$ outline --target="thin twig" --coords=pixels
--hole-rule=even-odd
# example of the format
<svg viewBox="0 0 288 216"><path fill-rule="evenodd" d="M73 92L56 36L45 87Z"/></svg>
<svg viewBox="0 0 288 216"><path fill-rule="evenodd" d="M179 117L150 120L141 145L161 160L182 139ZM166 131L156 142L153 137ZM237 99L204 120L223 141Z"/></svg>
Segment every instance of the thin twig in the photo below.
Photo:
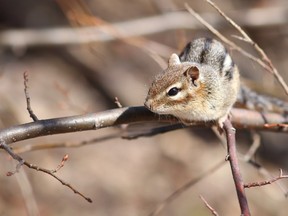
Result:
<svg viewBox="0 0 288 216"><path fill-rule="evenodd" d="M191 14L201 23L207 28L221 40L228 45L233 49L236 50L245 56L261 65L263 67L267 70L269 71L269 67L263 62L258 58L247 52L230 40L222 34L217 30L210 24L204 19L187 4L185 4L185 6L189 13Z"/></svg>
<svg viewBox="0 0 288 216"><path fill-rule="evenodd" d="M255 161L250 159L248 162L248 164L249 164L255 168L259 173L267 178L273 178L273 177L269 171L260 164L259 163ZM282 192L283 192L285 197L287 196L288 192L286 186L285 186L278 181L276 183L279 187Z"/></svg>
<svg viewBox="0 0 288 216"><path fill-rule="evenodd" d="M264 62L268 65L270 69L269 72L271 72L273 74L285 91L288 96L288 87L283 78L278 72L277 70L270 59L266 54L262 48L254 41L250 38L248 34L236 23L223 12L214 2L210 0L206 0L209 4L215 8L219 13L221 15L235 28L237 29L237 31L241 33L247 43L251 44L259 54Z"/></svg>
<svg viewBox="0 0 288 216"><path fill-rule="evenodd" d="M203 179L207 176L212 174L212 173L216 171L225 164L225 161L222 161L220 162L211 168L207 170L196 178L191 180L182 186L172 193L172 194L159 204L158 204L154 210L152 210L148 216L155 216L159 214L166 206L182 194L194 185Z"/></svg>
<svg viewBox="0 0 288 216"><path fill-rule="evenodd" d="M262 57L265 61L262 60L252 55L244 50L226 37L217 30L197 13L186 3L185 6L188 11L200 22L205 26L214 34L218 37L225 43L229 45L232 48L236 50L248 58L256 62L266 70L275 76L275 77L287 94L288 94L288 87L282 77L278 72L271 62L271 60L267 57L265 53L264 53L264 57L262 52L265 52L261 49L258 49L261 47L255 45L256 43L250 39L250 40L254 47L262 56ZM241 29L240 33L244 32L245 35L247 35L235 22L226 15L213 3L209 0L204 0L206 1L218 10L221 15L239 31L239 27Z"/></svg>
<svg viewBox="0 0 288 216"><path fill-rule="evenodd" d="M251 165L255 168L264 176L268 178L272 178L272 176L268 170L263 167L258 163L257 162L252 160L252 156L253 157L260 146L261 141L261 137L259 133L253 130L251 131L253 142L251 146L247 152L242 158L244 161ZM279 187L282 192L283 192L286 198L287 194L288 194L287 189L281 182L277 181L276 183Z"/></svg>
<svg viewBox="0 0 288 216"><path fill-rule="evenodd" d="M24 165L34 170L43 172L53 177L57 180L63 185L71 189L74 193L79 195L87 201L91 203L92 201L92 199L86 196L77 190L71 185L55 175L54 173L64 166L65 161L67 161L68 157L66 154L62 159L61 163L58 165L56 169L50 170L34 165L26 161L21 157L17 154L14 153L10 146L6 144L2 139L0 142L0 147L6 151L11 157L17 161L18 161L18 163L15 171L11 171L7 172L7 176L11 176L18 172L20 168Z"/></svg>
<svg viewBox="0 0 288 216"><path fill-rule="evenodd" d="M62 167L64 167L65 162L67 161L69 157L67 153L66 156L65 154L61 161L61 163L55 168L57 169L51 170L50 171L51 173L55 173L59 171Z"/></svg>
<svg viewBox="0 0 288 216"><path fill-rule="evenodd" d="M227 141L227 149L228 157L230 164L233 177L235 186L242 215L245 216L250 216L250 212L247 199L245 194L244 185L239 166L237 157L236 148L235 130L232 125L229 119L225 119L227 120L224 123L223 129L224 129Z"/></svg>
<svg viewBox="0 0 288 216"><path fill-rule="evenodd" d="M278 123L275 123L271 124L268 123L264 124L264 127L269 128L278 128L280 130L287 129L288 128L288 124L286 123L282 124Z"/></svg>
<svg viewBox="0 0 288 216"><path fill-rule="evenodd" d="M119 97L115 97L114 100L115 105L116 104L118 108L122 108L123 107L121 103L118 98Z"/></svg>
<svg viewBox="0 0 288 216"><path fill-rule="evenodd" d="M288 175L283 175L283 172L281 168L279 171L279 175L269 180L257 182L249 183L244 185L245 188L258 187L266 185L271 184L281 179L288 178ZM284 195L287 196L287 193Z"/></svg>
<svg viewBox="0 0 288 216"><path fill-rule="evenodd" d="M32 164L25 161L24 164L26 166L37 171L40 171L52 176L53 177L58 180L61 184L71 189L74 193L79 195L83 198L90 203L92 203L92 199L88 197L87 197L83 194L77 190L70 184L66 182L60 178L55 175L54 172L56 170L50 170L43 168L37 166Z"/></svg>
<svg viewBox="0 0 288 216"><path fill-rule="evenodd" d="M240 159L257 169L257 171L267 178L271 178L271 175L268 170L263 167L258 163L253 160L252 161L252 156L256 154L255 153L259 147L260 145L261 138L259 134L256 131L252 130L252 134L253 142L251 146L245 155L243 155L239 154L240 157L238 158ZM222 146L224 146L226 139L221 136L220 135L217 129L217 128L212 127L213 131L218 138L221 142ZM288 192L286 188L281 182L277 181L276 183L279 187L282 192L283 192L286 197L288 193Z"/></svg>
<svg viewBox="0 0 288 216"><path fill-rule="evenodd" d="M31 107L30 100L30 98L28 90L28 73L26 70L23 75L24 79L24 91L26 100L27 108L28 112L30 116L33 120L34 122L37 121L38 121L38 119L37 117L34 113Z"/></svg>
<svg viewBox="0 0 288 216"><path fill-rule="evenodd" d="M200 195L200 199L204 202L205 206L209 209L214 216L219 216L219 215L213 207L206 201L204 197Z"/></svg>

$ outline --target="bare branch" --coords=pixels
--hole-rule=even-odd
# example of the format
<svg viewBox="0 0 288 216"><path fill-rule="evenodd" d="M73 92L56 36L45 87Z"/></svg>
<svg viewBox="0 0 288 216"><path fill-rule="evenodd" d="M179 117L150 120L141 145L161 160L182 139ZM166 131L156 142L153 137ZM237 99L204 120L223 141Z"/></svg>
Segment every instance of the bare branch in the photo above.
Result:
<svg viewBox="0 0 288 216"><path fill-rule="evenodd" d="M4 149L11 157L17 161L18 161L18 163L16 167L16 170L14 171L7 172L7 176L10 176L14 174L19 171L23 164L24 165L28 167L37 171L40 171L52 176L53 177L57 180L63 185L71 189L74 193L79 195L87 201L91 203L92 201L93 200L88 197L87 197L77 190L71 185L55 175L54 173L58 171L59 169L63 167L68 158L68 155L65 155L62 159L61 163L57 166L57 168L53 170L49 170L32 164L26 161L21 157L18 155L14 153L10 146L5 143L5 141L1 140L0 145L0 147Z"/></svg>
<svg viewBox="0 0 288 216"><path fill-rule="evenodd" d="M4 142L8 144L23 140L49 135L66 133L79 131L96 130L107 127L116 126L123 124L129 124L143 122L148 122L179 123L177 119L171 116L163 115L158 115L151 112L143 106L131 107L119 108L96 113L87 114L83 115L41 120L34 122L23 124L0 130L0 137ZM262 130L277 131L278 128L268 128L264 126L265 123L260 113L256 111L254 111L235 108L231 111L233 118L233 123L236 128L246 128ZM267 113L266 116L268 122L278 123L282 124L288 121L287 117L285 117L279 114L271 113ZM190 127L197 127L201 126L206 127L211 127L214 122L195 122L195 125ZM287 132L287 129L283 129L282 132Z"/></svg>
<svg viewBox="0 0 288 216"><path fill-rule="evenodd" d="M283 78L278 72L278 71L275 67L270 59L266 54L262 48L254 41L250 38L246 32L236 23L223 12L214 2L210 0L205 0L216 9L232 26L236 28L238 32L240 32L244 38L245 39L243 40L252 45L259 54L264 62L269 68L269 70L268 71L273 74L285 91L288 96L288 87Z"/></svg>
<svg viewBox="0 0 288 216"><path fill-rule="evenodd" d="M53 177L58 180L61 184L71 189L74 193L79 195L87 201L91 203L92 203L92 199L88 197L87 197L83 194L77 190L71 185L55 175L55 171L57 171L57 168L53 170L50 170L43 168L40 167L27 162L28 161L24 161L24 165L28 167L37 171L40 171L52 176ZM63 162L63 158L61 163L62 164Z"/></svg>
<svg viewBox="0 0 288 216"><path fill-rule="evenodd" d="M281 168L279 171L279 175L269 180L257 182L249 183L244 185L245 188L258 187L266 185L271 184L281 179L288 178L288 175L283 175L283 172ZM286 192L285 196L287 197L288 194Z"/></svg>
<svg viewBox="0 0 288 216"><path fill-rule="evenodd" d="M276 123L272 124L274 123L270 124L266 123L264 126L267 128L278 128L281 132L281 130L286 129L288 128L288 124L287 123L281 124L277 123L279 124L274 124Z"/></svg>
<svg viewBox="0 0 288 216"><path fill-rule="evenodd" d="M241 215L246 216L250 216L250 212L247 199L245 194L244 185L239 166L238 161L236 150L235 130L232 125L229 119L225 119L227 120L224 122L223 129L224 129L227 141L227 149L228 157L230 164L233 177L236 190L240 207L241 211Z"/></svg>
<svg viewBox="0 0 288 216"><path fill-rule="evenodd" d="M153 128L150 128L146 130L142 131L137 130L136 132L128 130L130 129L121 127L121 131L116 133L88 140L86 140L79 142L65 142L45 143L29 144L22 146L18 145L13 147L13 151L17 154L30 151L43 150L57 148L73 148L85 146L85 145L98 144L98 143L114 139L119 138L130 140L137 139L141 137L151 137L156 135L165 133L179 129L183 129L183 125L181 124L174 124L170 125Z"/></svg>
<svg viewBox="0 0 288 216"><path fill-rule="evenodd" d="M187 4L185 4L186 9L201 23L207 28L220 39L225 43L235 50L236 50L248 58L256 62L264 68L269 71L269 67L263 62L258 58L247 52L230 40L213 27L213 25L209 23L196 12Z"/></svg>
<svg viewBox="0 0 288 216"><path fill-rule="evenodd" d="M254 167L264 176L269 179L269 178L273 178L273 177L269 171L258 163L254 161L251 161L250 159L249 163L255 165ZM278 181L275 182L283 193L286 198L288 193L287 187L282 183L283 182Z"/></svg>

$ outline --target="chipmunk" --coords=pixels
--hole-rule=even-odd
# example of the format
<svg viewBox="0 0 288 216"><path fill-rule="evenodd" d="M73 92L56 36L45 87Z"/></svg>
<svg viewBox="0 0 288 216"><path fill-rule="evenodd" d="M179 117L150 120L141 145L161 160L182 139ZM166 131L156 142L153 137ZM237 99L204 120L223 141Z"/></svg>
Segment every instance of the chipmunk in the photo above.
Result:
<svg viewBox="0 0 288 216"><path fill-rule="evenodd" d="M184 124L189 125L196 121L218 121L218 126L222 127L223 123L227 117L235 101L237 106L264 112L273 112L288 116L288 103L277 98L259 94L253 91L243 84L240 87L239 71L225 47L217 40L206 38L199 38L187 44L179 56L176 54L172 54L168 62L168 67L161 74L157 75L148 92L144 105L153 112L160 114L170 114L181 120Z"/></svg>
<svg viewBox="0 0 288 216"><path fill-rule="evenodd" d="M216 121L221 128L237 98L240 87L239 71L225 47L218 41L214 39L204 38L199 38L187 44L183 51L179 56L175 53L170 56L168 63L168 67L161 74L157 75L149 89L147 97L144 105L151 111L160 114L170 114L176 117L187 126L196 121Z"/></svg>

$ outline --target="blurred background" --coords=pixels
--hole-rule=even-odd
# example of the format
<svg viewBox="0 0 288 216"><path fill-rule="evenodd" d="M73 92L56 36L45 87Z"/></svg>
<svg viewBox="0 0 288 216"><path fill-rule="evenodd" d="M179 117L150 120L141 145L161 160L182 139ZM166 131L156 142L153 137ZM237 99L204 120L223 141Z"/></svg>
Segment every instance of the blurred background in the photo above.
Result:
<svg viewBox="0 0 288 216"><path fill-rule="evenodd" d="M195 38L204 36L215 37L186 12L184 5L185 1L226 36L240 35L204 1L180 0L122 0L118 1L92 0L68 0L50 1L27 0L23 1L11 0L0 0L0 127L3 128L32 121L27 113L24 93L23 74L27 70L29 74L29 92L34 113L41 119L61 117L103 111L108 109L117 108L113 98L117 97L123 106L135 106L142 105L153 77L162 70L169 55L173 52L180 52L187 42ZM187 182L198 177L225 159L226 151L211 129L184 129L148 138L141 138L134 140L126 140L119 138L119 128L109 128L100 130L42 137L13 144L14 148L19 151L21 156L29 162L48 169L55 169L65 154L69 154L69 160L57 175L93 200L92 204L87 202L50 176L23 167L20 172L10 177L5 176L7 172L15 169L16 163L5 153L1 151L0 164L0 215L56 215L147 216L172 193ZM286 81L288 81L288 24L288 0L224 0L215 2L232 18L264 49ZM229 164L225 163L183 193L156 215L171 216L212 215L198 195L202 195L220 215L239 215L239 209ZM266 169L261 172L246 162L240 162L245 183L268 179L267 174L278 175L278 168L288 169L288 151L287 134L260 132L260 148L253 158ZM282 185L274 184L258 188L246 189L252 215L287 215L288 207L282 187L287 188L288 184L287 180L281 180ZM272 76L257 65L234 51L230 50L239 68L244 81L256 89L285 99L285 95ZM25 151L24 146L77 143L107 136L111 139L75 148L66 147L33 151ZM239 130L237 134L239 154L245 154L253 142L250 130ZM257 55L253 49L244 42L231 38L250 53ZM131 129L141 131L154 125L140 124Z"/></svg>

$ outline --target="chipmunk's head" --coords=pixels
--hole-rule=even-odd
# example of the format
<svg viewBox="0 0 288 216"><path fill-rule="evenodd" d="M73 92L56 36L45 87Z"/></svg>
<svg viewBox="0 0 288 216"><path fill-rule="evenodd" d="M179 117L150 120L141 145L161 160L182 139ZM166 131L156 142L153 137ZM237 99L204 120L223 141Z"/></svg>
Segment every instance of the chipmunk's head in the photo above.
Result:
<svg viewBox="0 0 288 216"><path fill-rule="evenodd" d="M191 103L196 100L200 96L199 93L202 87L201 80L201 65L196 63L186 62L181 62L177 54L172 54L168 62L168 66L166 70L161 74L157 75L150 88L148 94L146 98L145 105L150 111L160 114L170 114L180 118L183 113L185 113L185 110L191 110Z"/></svg>

